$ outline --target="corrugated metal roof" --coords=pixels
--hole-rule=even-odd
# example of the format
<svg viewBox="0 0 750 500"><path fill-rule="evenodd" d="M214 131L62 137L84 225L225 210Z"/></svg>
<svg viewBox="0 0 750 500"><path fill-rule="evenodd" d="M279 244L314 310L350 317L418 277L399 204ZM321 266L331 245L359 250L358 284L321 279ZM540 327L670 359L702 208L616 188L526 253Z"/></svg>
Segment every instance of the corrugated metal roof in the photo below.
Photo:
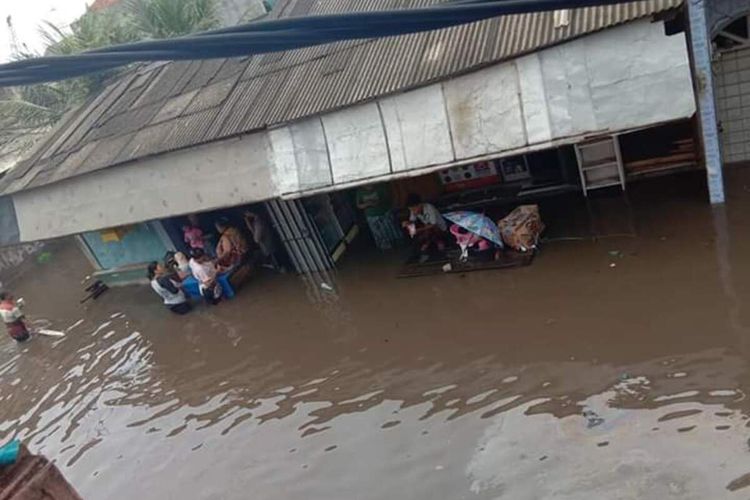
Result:
<svg viewBox="0 0 750 500"><path fill-rule="evenodd" d="M683 0L649 0L631 3L571 10L568 26L554 27L554 12L512 15L434 31L380 39L347 41L252 57L145 65L122 76L55 130L38 149L0 181L0 190L10 192L37 186L137 159L256 130L367 101L377 97L410 89L603 29L678 7ZM270 17L283 17L353 11L366 11L434 5L442 0L280 0Z"/></svg>

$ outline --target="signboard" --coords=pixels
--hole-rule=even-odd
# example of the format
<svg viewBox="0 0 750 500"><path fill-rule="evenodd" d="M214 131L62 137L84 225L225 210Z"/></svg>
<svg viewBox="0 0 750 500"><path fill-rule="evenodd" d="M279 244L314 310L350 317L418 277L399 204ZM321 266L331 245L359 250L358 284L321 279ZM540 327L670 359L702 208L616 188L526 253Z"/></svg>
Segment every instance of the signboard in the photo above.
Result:
<svg viewBox="0 0 750 500"><path fill-rule="evenodd" d="M516 156L518 157L505 158L500 160L500 169L503 180L508 183L526 180L531 178L527 162L525 156Z"/></svg>
<svg viewBox="0 0 750 500"><path fill-rule="evenodd" d="M477 163L459 166L450 168L439 172L440 179L447 191L452 192L498 183L500 179L495 161L485 161Z"/></svg>

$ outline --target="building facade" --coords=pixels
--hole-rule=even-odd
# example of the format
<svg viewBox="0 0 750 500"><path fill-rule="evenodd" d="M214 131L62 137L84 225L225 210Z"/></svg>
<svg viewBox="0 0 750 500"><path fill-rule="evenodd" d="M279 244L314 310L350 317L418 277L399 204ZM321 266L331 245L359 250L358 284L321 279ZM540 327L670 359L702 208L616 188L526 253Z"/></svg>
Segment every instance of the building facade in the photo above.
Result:
<svg viewBox="0 0 750 500"><path fill-rule="evenodd" d="M580 146L598 141L612 150L622 188L629 177L652 170L703 166L697 151L712 120L696 84L696 36L684 30L694 18L680 1L652 1L530 16L508 16L463 27L373 41L355 41L245 59L147 66L130 72L52 134L30 158L3 180L8 231L3 233L7 243L81 234L101 267L141 262L171 247L159 227L164 218L260 202L275 203L268 214L280 213L278 204L336 192L369 183L393 181L462 166L566 148L575 149L580 177L578 189L597 187L584 165L591 165ZM676 152L654 153L655 158L639 158L627 152L628 137L652 128L667 136L687 125L703 132L674 138ZM100 250L94 236L122 226L150 241L111 241L140 251ZM318 3L290 0L278 3L270 16L312 14ZM721 76L717 89L720 116L738 113L723 101L732 86ZM717 22L703 4L706 33L722 32L733 19ZM727 158L741 159L734 141L722 138Z"/></svg>

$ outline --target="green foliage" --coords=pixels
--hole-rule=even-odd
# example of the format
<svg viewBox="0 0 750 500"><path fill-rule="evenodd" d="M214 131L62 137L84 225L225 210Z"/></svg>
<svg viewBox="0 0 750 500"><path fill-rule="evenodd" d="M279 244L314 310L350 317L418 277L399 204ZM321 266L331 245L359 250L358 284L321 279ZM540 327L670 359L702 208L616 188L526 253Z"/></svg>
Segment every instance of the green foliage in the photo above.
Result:
<svg viewBox="0 0 750 500"><path fill-rule="evenodd" d="M37 85L12 88L0 100L0 126L4 133L21 132L49 126L59 120L68 108L76 103L78 99L60 85L54 84L41 84Z"/></svg>
<svg viewBox="0 0 750 500"><path fill-rule="evenodd" d="M204 31L218 26L219 20L215 0L127 0L127 10L135 28L143 38L160 39L181 36L200 31Z"/></svg>
<svg viewBox="0 0 750 500"><path fill-rule="evenodd" d="M71 25L70 30L63 30L49 22L45 22L39 31L46 43L46 53L50 55L69 55L79 53L84 51L112 45L137 41L140 37L133 24L131 19L115 10L107 10L94 12L89 11Z"/></svg>
<svg viewBox="0 0 750 500"><path fill-rule="evenodd" d="M90 76L50 83L11 88L0 99L0 127L8 133L15 133L47 127L53 125L69 110L81 104L91 95L100 90L103 83L111 74L106 72ZM126 18L114 12L88 12L65 30L46 21L39 30L45 42L45 55L68 55L113 44L132 42L138 39L137 32ZM36 57L37 54L24 53L14 55L19 59Z"/></svg>
<svg viewBox="0 0 750 500"><path fill-rule="evenodd" d="M127 0L125 4L102 11L89 11L67 29L62 29L51 23L45 23L39 30L45 42L45 55L68 55L107 46L141 40L173 37L213 28L219 24L215 0ZM50 126L57 122L66 112L82 104L101 89L105 81L116 72L112 71L74 79L8 89L0 94L0 143L4 142L3 137ZM35 58L38 54L16 54L17 58Z"/></svg>

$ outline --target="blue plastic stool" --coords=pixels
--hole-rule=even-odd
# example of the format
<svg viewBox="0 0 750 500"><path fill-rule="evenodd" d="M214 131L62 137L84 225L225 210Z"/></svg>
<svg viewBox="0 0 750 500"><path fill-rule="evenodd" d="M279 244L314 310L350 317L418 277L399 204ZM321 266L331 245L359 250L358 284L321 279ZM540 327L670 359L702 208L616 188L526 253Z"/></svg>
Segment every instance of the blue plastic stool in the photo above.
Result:
<svg viewBox="0 0 750 500"><path fill-rule="evenodd" d="M15 439L0 448L0 466L5 466L13 464L17 461L20 450L20 440Z"/></svg>

